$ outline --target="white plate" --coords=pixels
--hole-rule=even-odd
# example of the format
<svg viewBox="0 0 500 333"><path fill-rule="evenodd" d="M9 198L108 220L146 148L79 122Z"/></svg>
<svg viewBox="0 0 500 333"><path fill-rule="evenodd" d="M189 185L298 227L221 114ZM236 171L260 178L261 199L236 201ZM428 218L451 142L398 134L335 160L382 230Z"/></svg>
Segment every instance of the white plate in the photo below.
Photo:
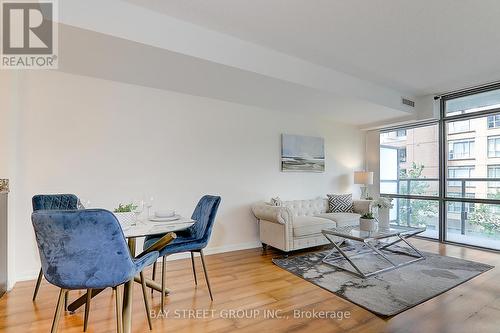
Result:
<svg viewBox="0 0 500 333"><path fill-rule="evenodd" d="M173 215L175 216L167 217L155 217L153 216L148 218L148 221L155 222L163 222L176 221L180 219L182 217L179 215Z"/></svg>

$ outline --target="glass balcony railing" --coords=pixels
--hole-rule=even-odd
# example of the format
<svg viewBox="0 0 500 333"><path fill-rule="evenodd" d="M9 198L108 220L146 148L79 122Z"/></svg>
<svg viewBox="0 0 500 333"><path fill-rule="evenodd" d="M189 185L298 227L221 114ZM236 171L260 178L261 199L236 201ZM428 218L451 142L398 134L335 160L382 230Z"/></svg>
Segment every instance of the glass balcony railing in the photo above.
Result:
<svg viewBox="0 0 500 333"><path fill-rule="evenodd" d="M476 245L494 248L500 248L500 178L447 178L445 192L446 228L448 240L468 239ZM382 195L394 198L394 207L391 211L391 223L410 226L426 226L427 230L422 236L437 238L439 230L439 179L422 178L410 179L405 178L395 180L382 180L380 184ZM497 245L491 247L492 242ZM485 240L482 244L480 240Z"/></svg>

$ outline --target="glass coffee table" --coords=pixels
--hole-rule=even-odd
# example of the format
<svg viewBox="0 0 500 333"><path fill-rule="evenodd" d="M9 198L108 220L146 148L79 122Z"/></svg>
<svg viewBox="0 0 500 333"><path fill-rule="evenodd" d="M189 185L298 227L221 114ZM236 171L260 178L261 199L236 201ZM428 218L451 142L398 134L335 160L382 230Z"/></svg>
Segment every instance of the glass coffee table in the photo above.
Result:
<svg viewBox="0 0 500 333"><path fill-rule="evenodd" d="M424 259L426 258L418 249L407 241L407 239L424 232L427 228L420 228L400 226L390 226L390 228L373 231L362 231L359 226L349 226L337 228L323 229L322 233L335 248L325 256L322 261L327 264L364 278L399 268ZM362 256L368 254L374 254L379 256L389 264L390 266L368 272L363 272L354 261L355 257ZM346 239L362 244L362 249L350 255L348 251L342 250L340 246ZM409 256L411 260L398 263L391 259L389 253ZM409 252L401 251L401 247L395 249L394 246L401 242L407 243ZM355 271L348 269L337 264L338 262L346 260ZM333 238L334 237L343 239L337 243ZM390 239L395 237L395 241Z"/></svg>

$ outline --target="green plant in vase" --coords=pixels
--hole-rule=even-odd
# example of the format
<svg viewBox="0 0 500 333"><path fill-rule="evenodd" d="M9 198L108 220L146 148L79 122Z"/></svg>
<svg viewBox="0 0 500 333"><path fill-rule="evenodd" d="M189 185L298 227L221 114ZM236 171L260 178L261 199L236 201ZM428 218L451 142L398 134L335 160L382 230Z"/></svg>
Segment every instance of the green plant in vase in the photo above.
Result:
<svg viewBox="0 0 500 333"><path fill-rule="evenodd" d="M137 207L137 205L132 204L134 203L124 204L120 203L118 207L114 209L114 213L130 213L134 211Z"/></svg>

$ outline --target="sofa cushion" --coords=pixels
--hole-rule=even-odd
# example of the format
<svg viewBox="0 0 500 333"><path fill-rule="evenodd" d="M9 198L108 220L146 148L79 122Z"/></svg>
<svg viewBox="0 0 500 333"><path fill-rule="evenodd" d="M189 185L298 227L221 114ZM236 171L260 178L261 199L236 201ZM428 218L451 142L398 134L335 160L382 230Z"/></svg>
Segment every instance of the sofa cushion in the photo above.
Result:
<svg viewBox="0 0 500 333"><path fill-rule="evenodd" d="M358 225L359 223L359 219L362 215L355 213L325 213L321 214L318 214L314 216L325 219L328 219L335 222L337 227L342 227L350 225Z"/></svg>
<svg viewBox="0 0 500 333"><path fill-rule="evenodd" d="M319 234L323 229L336 227L336 223L333 220L316 217L308 216L304 216L300 217L295 217L293 221L293 233L295 237L301 237L315 234Z"/></svg>

